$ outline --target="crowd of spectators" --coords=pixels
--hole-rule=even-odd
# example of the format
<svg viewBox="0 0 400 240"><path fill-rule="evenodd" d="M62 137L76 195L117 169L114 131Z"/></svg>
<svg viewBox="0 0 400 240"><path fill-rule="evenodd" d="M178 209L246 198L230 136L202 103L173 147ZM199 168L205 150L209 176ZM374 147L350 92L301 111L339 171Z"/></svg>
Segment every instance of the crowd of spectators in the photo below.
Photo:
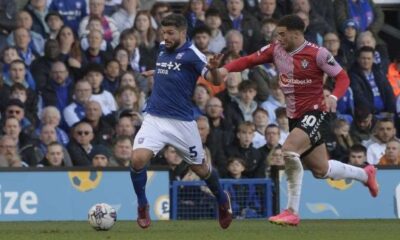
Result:
<svg viewBox="0 0 400 240"><path fill-rule="evenodd" d="M152 89L153 79L142 73L155 68L158 48L161 41L160 20L174 11L171 5L165 2L130 0L41 0L7 1L0 0L0 39L1 61L0 108L1 114L0 167L129 166L133 140L143 118L143 109ZM400 143L398 139L400 126L400 54L391 61L385 44L378 35L384 21L383 11L370 0L189 0L181 12L188 20L188 36L202 53L209 57L217 53L224 53L223 63L254 52L275 40L274 30L280 17L287 14L296 14L306 23L305 36L307 41L326 47L347 72L351 83L344 97L339 100L337 112L330 114L331 128L326 131L325 138L330 156L344 162L359 165L365 162L381 165L400 165ZM198 126L208 161L217 169L222 177L237 178L256 178L269 176L270 165L284 165L281 146L288 134L288 121L285 110L285 98L279 87L279 74L273 64L264 64L240 73L230 73L223 85L215 87L200 77L192 100L197 107L193 110L198 116ZM172 179L195 179L172 145L167 147L154 158L153 164L167 165L171 167ZM328 97L334 86L332 79L325 77L324 94Z"/></svg>

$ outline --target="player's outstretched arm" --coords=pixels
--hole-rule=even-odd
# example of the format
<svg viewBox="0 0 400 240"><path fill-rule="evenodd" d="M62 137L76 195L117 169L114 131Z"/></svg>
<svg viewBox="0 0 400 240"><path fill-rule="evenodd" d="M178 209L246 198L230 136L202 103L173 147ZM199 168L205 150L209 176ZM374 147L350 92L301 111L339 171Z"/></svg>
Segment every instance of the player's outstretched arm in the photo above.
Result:
<svg viewBox="0 0 400 240"><path fill-rule="evenodd" d="M218 68L219 64L220 65L223 55L224 54L217 54L210 58L209 62L208 60L207 68L208 70L205 75L205 79L209 81L215 85L220 85L226 78L228 74L228 73L227 69L223 68Z"/></svg>

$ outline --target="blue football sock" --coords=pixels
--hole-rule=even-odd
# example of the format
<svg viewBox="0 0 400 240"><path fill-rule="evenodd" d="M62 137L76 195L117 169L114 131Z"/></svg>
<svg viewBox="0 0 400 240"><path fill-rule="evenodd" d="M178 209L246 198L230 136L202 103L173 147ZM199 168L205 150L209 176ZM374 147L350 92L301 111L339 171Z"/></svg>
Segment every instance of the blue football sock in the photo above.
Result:
<svg viewBox="0 0 400 240"><path fill-rule="evenodd" d="M204 180L209 188L216 198L219 205L223 205L223 204L227 203L227 199L226 194L225 194L219 181L219 177L217 172L213 169L212 168L210 175L206 178Z"/></svg>
<svg viewBox="0 0 400 240"><path fill-rule="evenodd" d="M130 174L131 178L138 201L138 205L140 206L144 206L148 204L148 201L145 192L145 188L147 180L147 172L146 168L140 170L136 170L132 168L131 167Z"/></svg>

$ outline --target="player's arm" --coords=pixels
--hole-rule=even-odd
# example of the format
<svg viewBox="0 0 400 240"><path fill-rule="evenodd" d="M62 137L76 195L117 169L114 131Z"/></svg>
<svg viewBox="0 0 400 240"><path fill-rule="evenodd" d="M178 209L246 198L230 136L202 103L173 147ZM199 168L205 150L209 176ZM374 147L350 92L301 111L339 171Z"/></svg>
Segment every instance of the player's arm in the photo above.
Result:
<svg viewBox="0 0 400 240"><path fill-rule="evenodd" d="M240 72L248 68L250 68L260 64L268 62L272 62L273 54L273 48L272 44L268 44L268 45L262 48L258 51L252 54L247 56L241 57L223 66L224 67L217 68L220 64L223 55L220 54L210 59L208 65L207 65L209 70L205 76L206 79L212 82L216 81L219 82L226 79L229 72Z"/></svg>
<svg viewBox="0 0 400 240"><path fill-rule="evenodd" d="M335 78L335 86L333 90L326 103L328 110L332 112L336 112L337 100L345 94L349 86L350 82L349 78L347 74L343 69L336 61L332 55L325 48L321 48L317 55L317 63L320 68L331 77Z"/></svg>

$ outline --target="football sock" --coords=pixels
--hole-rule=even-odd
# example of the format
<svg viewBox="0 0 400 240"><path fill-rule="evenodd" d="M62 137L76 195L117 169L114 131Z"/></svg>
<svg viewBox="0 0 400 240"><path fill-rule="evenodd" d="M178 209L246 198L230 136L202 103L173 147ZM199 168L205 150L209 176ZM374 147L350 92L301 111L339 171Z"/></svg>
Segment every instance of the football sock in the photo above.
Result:
<svg viewBox="0 0 400 240"><path fill-rule="evenodd" d="M227 199L226 194L225 194L219 181L219 177L217 172L213 169L212 169L210 173L204 180L209 188L216 198L219 205L225 204L227 201Z"/></svg>
<svg viewBox="0 0 400 240"><path fill-rule="evenodd" d="M134 188L136 195L137 195L138 203L139 206L143 206L148 204L148 201L145 192L145 188L147 180L147 170L148 169L144 168L140 170L136 170L132 168L131 167L130 174L131 178Z"/></svg>
<svg viewBox="0 0 400 240"><path fill-rule="evenodd" d="M330 178L335 180L348 178L350 179L354 179L364 183L368 180L368 176L366 172L362 168L343 163L339 161L335 160L330 160L328 161L329 165L329 168L327 173L324 178Z"/></svg>
<svg viewBox="0 0 400 240"><path fill-rule="evenodd" d="M296 215L299 211L300 199L302 183L303 173L304 172L300 158L300 154L293 152L284 152L285 168L285 172L287 176L288 198L287 209L292 209Z"/></svg>

